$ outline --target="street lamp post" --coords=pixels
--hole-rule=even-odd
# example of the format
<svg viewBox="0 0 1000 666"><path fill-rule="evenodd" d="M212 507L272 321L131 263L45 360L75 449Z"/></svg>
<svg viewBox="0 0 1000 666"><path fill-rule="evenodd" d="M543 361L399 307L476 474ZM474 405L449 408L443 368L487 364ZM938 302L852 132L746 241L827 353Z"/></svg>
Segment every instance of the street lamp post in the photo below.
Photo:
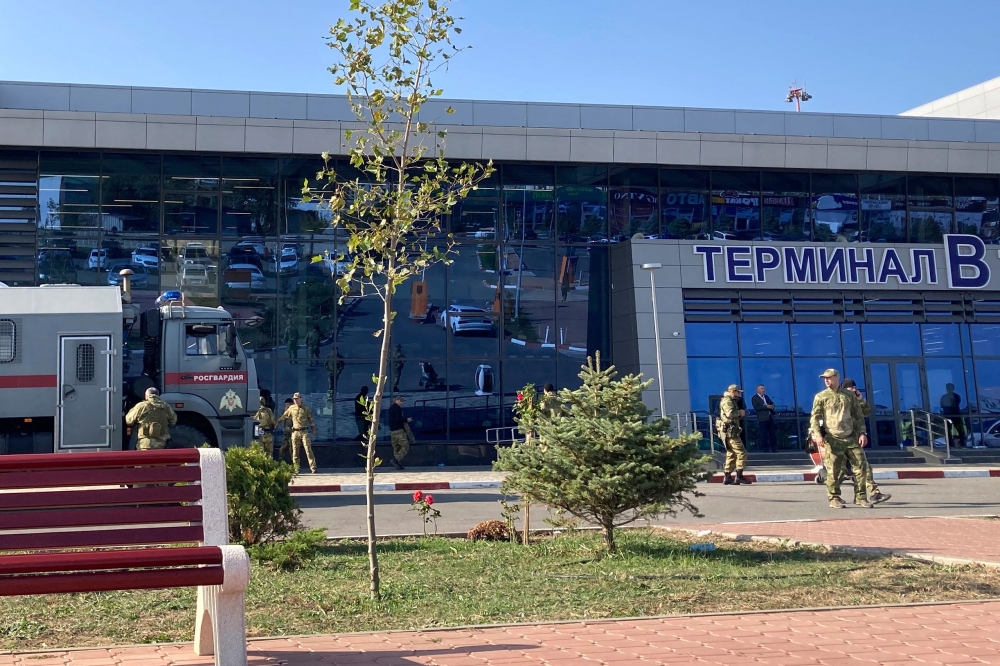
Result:
<svg viewBox="0 0 1000 666"><path fill-rule="evenodd" d="M660 414L660 418L666 418L665 401L665 392L663 378L658 317L655 278L655 270L662 268L662 263L644 263L640 267L650 273L652 301L653 319L657 369L657 377L659 392Z"/></svg>

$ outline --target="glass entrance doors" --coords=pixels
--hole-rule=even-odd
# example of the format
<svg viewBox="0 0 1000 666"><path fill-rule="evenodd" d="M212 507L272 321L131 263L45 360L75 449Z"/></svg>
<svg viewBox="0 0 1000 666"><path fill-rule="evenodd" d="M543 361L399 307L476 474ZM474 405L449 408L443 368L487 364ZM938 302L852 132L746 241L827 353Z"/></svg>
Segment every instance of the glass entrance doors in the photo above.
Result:
<svg viewBox="0 0 1000 666"><path fill-rule="evenodd" d="M910 410L928 410L925 367L922 361L884 360L886 361L868 359L865 366L868 390L867 398L872 407L872 412L869 418L869 436L875 446L899 446L902 441L913 439L910 424Z"/></svg>

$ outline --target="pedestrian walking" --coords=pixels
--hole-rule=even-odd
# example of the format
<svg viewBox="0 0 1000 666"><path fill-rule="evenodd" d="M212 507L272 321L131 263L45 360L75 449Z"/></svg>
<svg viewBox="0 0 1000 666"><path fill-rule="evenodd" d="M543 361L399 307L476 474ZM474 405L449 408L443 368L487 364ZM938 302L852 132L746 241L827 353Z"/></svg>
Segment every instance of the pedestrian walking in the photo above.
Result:
<svg viewBox="0 0 1000 666"><path fill-rule="evenodd" d="M760 444L762 451L777 452L777 443L775 425L773 413L775 408L775 402L767 395L765 385L759 384L751 401L757 417L759 430L761 439Z"/></svg>
<svg viewBox="0 0 1000 666"><path fill-rule="evenodd" d="M394 457L390 461L397 470L403 470L402 461L408 453L409 447L415 440L409 425L413 419L405 416L402 409L404 401L403 396L396 396L388 412L390 434Z"/></svg>
<svg viewBox="0 0 1000 666"><path fill-rule="evenodd" d="M253 417L258 424L259 432L258 440L263 449L269 456L273 457L274 441L274 436L273 434L277 424L272 410L266 406L267 401L266 397L262 395L259 400L260 404L259 408Z"/></svg>
<svg viewBox="0 0 1000 666"><path fill-rule="evenodd" d="M281 418L290 420L291 426L291 446L292 464L296 474L300 471L299 452L300 445L304 450L311 472L316 474L317 466L311 444L310 429L315 436L317 431L314 418L310 408L302 403L302 394L297 392L293 394L293 404L286 409Z"/></svg>
<svg viewBox="0 0 1000 666"><path fill-rule="evenodd" d="M405 356L402 348L400 344L396 344L392 354L393 362L393 392L398 392L400 379L405 365Z"/></svg>
<svg viewBox="0 0 1000 666"><path fill-rule="evenodd" d="M137 450L165 449L170 438L169 428L177 424L177 416L173 409L160 398L158 389L151 387L146 389L143 401L135 405L126 415L126 423L130 425L138 425L137 438Z"/></svg>
<svg viewBox="0 0 1000 666"><path fill-rule="evenodd" d="M305 340L309 362L309 366L313 367L319 364L320 342L321 344L322 334L318 325L315 325L307 334Z"/></svg>
<svg viewBox="0 0 1000 666"><path fill-rule="evenodd" d="M292 320L289 320L286 326L285 335L285 340L289 359L297 360L297 352L299 336L297 327L294 325Z"/></svg>
<svg viewBox="0 0 1000 666"><path fill-rule="evenodd" d="M942 395L939 402L942 412L950 421L955 430L954 438L949 427L947 435L951 441L953 446L966 446L973 448L973 442L967 442L967 438L964 420L961 415L962 413L961 405L962 401L962 396L955 391L955 385L952 383L946 383L946 393Z"/></svg>
<svg viewBox="0 0 1000 666"><path fill-rule="evenodd" d="M367 403L368 399L369 387L364 384L360 389L354 400L354 417L359 435L354 439L366 442L370 425L368 417L368 407Z"/></svg>
<svg viewBox="0 0 1000 666"><path fill-rule="evenodd" d="M834 369L828 369L820 375L827 387L815 395L810 418L810 435L817 446L823 448L827 475L826 483L830 508L844 508L840 486L846 458L850 458L856 470L860 473L868 465L856 444L867 446L866 424L858 402L853 393L841 387L839 372ZM867 498L865 483L855 482L855 504L867 508L873 507Z"/></svg>
<svg viewBox="0 0 1000 666"><path fill-rule="evenodd" d="M290 417L286 416L288 410L294 403L291 398L287 398L284 402L284 408L281 416L276 419L276 424L280 424L283 426L282 441L279 451L278 458L283 461L290 461L290 457L292 426Z"/></svg>
<svg viewBox="0 0 1000 666"><path fill-rule="evenodd" d="M717 421L717 432L723 442L726 452L724 467L724 485L750 485L751 481L745 478L743 474L747 459L746 448L740 436L742 412L738 406L741 390L736 384L732 384L727 389L720 403L720 415Z"/></svg>
<svg viewBox="0 0 1000 666"><path fill-rule="evenodd" d="M331 402L336 390L336 384L345 367L345 361L337 348L327 357L324 365L328 373L329 387L328 391L331 398Z"/></svg>
<svg viewBox="0 0 1000 666"><path fill-rule="evenodd" d="M860 477L856 470L854 474L854 484L864 483L869 502L873 504L881 503L891 499L891 494L883 493L875 482L871 465L868 461L864 449L867 444L867 440L863 446L859 441L856 445L860 454L864 459L866 466L864 472ZM851 392L857 400L863 417L869 417L872 411L870 404L865 400L853 379L845 377L841 385L845 389ZM847 459L845 463L849 466L851 460Z"/></svg>

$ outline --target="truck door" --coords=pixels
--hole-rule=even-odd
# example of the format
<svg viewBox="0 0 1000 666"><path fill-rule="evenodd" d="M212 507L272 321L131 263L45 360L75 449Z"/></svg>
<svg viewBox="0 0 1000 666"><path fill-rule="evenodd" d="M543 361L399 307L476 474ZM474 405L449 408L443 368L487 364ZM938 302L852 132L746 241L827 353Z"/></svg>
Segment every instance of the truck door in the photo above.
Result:
<svg viewBox="0 0 1000 666"><path fill-rule="evenodd" d="M61 336L58 385L57 424L55 442L55 452L70 451L77 449L111 449L113 426L111 422L113 390L111 383L112 375L112 341L110 336Z"/></svg>
<svg viewBox="0 0 1000 666"><path fill-rule="evenodd" d="M247 411L247 371L243 354L231 322L207 322L201 323L186 321L183 325L183 348L176 378L171 379L172 373L168 372L168 390L200 396L215 408L220 417L241 416Z"/></svg>

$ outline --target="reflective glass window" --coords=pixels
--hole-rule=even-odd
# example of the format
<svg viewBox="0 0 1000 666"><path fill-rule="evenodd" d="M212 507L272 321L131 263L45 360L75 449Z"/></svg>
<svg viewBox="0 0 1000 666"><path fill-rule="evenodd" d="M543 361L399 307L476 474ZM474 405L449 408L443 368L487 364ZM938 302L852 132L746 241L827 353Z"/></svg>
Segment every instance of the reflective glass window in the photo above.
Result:
<svg viewBox="0 0 1000 666"><path fill-rule="evenodd" d="M397 314L393 322L393 343L400 346L403 358L424 358L441 359L446 358L446 328L441 325L442 314L446 308L447 267L443 264L435 264L414 278L409 279L396 289L393 305ZM398 352L394 352L394 364L397 360Z"/></svg>
<svg viewBox="0 0 1000 666"><path fill-rule="evenodd" d="M910 242L939 243L943 242L943 235L952 231L954 207L951 177L923 176L911 176L908 181L908 194Z"/></svg>
<svg viewBox="0 0 1000 666"><path fill-rule="evenodd" d="M927 360L925 365L930 405L932 411L936 413L949 414L968 413L969 404L965 383L965 374L962 359L958 358L936 358Z"/></svg>
<svg viewBox="0 0 1000 666"><path fill-rule="evenodd" d="M766 393L775 403L775 414L794 411L795 403L792 374L791 359L787 358L772 359L756 358L742 358L744 396L748 406L748 413L752 415L752 398L759 384L764 384Z"/></svg>
<svg viewBox="0 0 1000 666"><path fill-rule="evenodd" d="M110 226L120 229L123 234L158 234L160 226L160 182L161 160L160 155L114 154L104 154L102 164L103 179L101 195L102 209L112 221Z"/></svg>
<svg viewBox="0 0 1000 666"><path fill-rule="evenodd" d="M906 242L906 180L904 175L868 172L860 174L861 208L861 241L866 242Z"/></svg>
<svg viewBox="0 0 1000 666"><path fill-rule="evenodd" d="M165 155L163 161L163 190L179 190L218 191L221 165L219 156L208 155Z"/></svg>
<svg viewBox="0 0 1000 666"><path fill-rule="evenodd" d="M736 325L729 323L686 323L685 330L688 356L737 356Z"/></svg>
<svg viewBox="0 0 1000 666"><path fill-rule="evenodd" d="M794 371L796 391L796 397L799 413L804 414L811 413L813 399L816 394L825 388L823 381L819 376L827 369L832 367L842 374L840 359L810 358L794 358Z"/></svg>
<svg viewBox="0 0 1000 666"><path fill-rule="evenodd" d="M481 185L455 206L449 218L450 228L457 239L470 238L494 241L499 240L498 229L502 229L499 222L499 203L500 191L498 187L492 187L488 185Z"/></svg>
<svg viewBox="0 0 1000 666"><path fill-rule="evenodd" d="M972 349L974 354L978 356L1000 356L1000 324L970 324L972 343Z"/></svg>
<svg viewBox="0 0 1000 666"><path fill-rule="evenodd" d="M1000 360L976 359L975 364L975 371L978 387L979 412L983 414L1000 414Z"/></svg>
<svg viewBox="0 0 1000 666"><path fill-rule="evenodd" d="M710 239L710 210L709 171L675 170L660 170L661 238L698 239Z"/></svg>
<svg viewBox="0 0 1000 666"><path fill-rule="evenodd" d="M809 241L811 237L809 189L809 174L789 172L762 172L762 214L763 240Z"/></svg>
<svg viewBox="0 0 1000 666"><path fill-rule="evenodd" d="M692 411L707 411L709 407L709 396L718 396L723 394L729 384L739 383L739 368L738 359L734 358L689 358L688 365L690 392Z"/></svg>
<svg viewBox="0 0 1000 666"><path fill-rule="evenodd" d="M921 356L920 332L917 324L866 324L862 324L862 332L865 356Z"/></svg>
<svg viewBox="0 0 1000 666"><path fill-rule="evenodd" d="M760 172L734 172L718 171L712 173L712 194L711 198L713 227L713 238L720 240L728 240L732 239L747 240L759 239L761 233L760 212Z"/></svg>
<svg viewBox="0 0 1000 666"><path fill-rule="evenodd" d="M845 375L843 379L850 378L854 380L857 386L863 395L867 395L867 388L863 360L859 358L847 358L845 361Z"/></svg>
<svg viewBox="0 0 1000 666"><path fill-rule="evenodd" d="M814 231L814 240L822 242L856 242L868 238L860 238L859 227L858 184L856 174L843 174L813 173L811 180L812 199L811 203Z"/></svg>
<svg viewBox="0 0 1000 666"><path fill-rule="evenodd" d="M200 194L191 194L174 192L165 194L164 207L164 233L171 235L199 235L214 236L219 234L219 199L218 195Z"/></svg>
<svg viewBox="0 0 1000 666"><path fill-rule="evenodd" d="M860 328L860 324L842 324L841 327L844 354L848 356L862 356L862 351Z"/></svg>
<svg viewBox="0 0 1000 666"><path fill-rule="evenodd" d="M557 316L560 355L579 354L592 355L596 351L602 351L602 358L610 362L608 325L610 304L609 283L609 249L607 245L592 245L586 248L565 248L557 253L555 265Z"/></svg>
<svg viewBox="0 0 1000 666"><path fill-rule="evenodd" d="M790 324L791 331L792 351L795 356L816 356L837 357L841 356L841 347L839 326L835 324Z"/></svg>
<svg viewBox="0 0 1000 666"><path fill-rule="evenodd" d="M39 228L44 231L57 230L77 235L86 244L85 238L91 238L90 247L96 246L97 231L101 226L100 205L100 160L98 154L71 153L41 153L38 194L39 216Z"/></svg>
<svg viewBox="0 0 1000 666"><path fill-rule="evenodd" d="M497 358L500 352L500 341L504 334L503 322L515 317L515 298L519 278L522 292L532 267L530 261L526 266L522 259L523 253L519 245L501 246L485 244L473 246L461 245L448 268L448 301L436 319L445 331L451 356L461 358ZM519 330L515 334L512 330L511 339L521 335L527 336L527 332ZM551 260L540 269L551 269ZM531 328L531 323L526 323L525 328Z"/></svg>
<svg viewBox="0 0 1000 666"><path fill-rule="evenodd" d="M971 178L955 177L955 220L957 233L976 235L993 244L1000 242L1000 190L1000 182L995 178Z"/></svg>
<svg viewBox="0 0 1000 666"><path fill-rule="evenodd" d="M606 167L588 166L557 166L556 206L558 238L563 243L599 241L607 238L608 208L607 171Z"/></svg>
<svg viewBox="0 0 1000 666"><path fill-rule="evenodd" d="M493 358L449 362L446 375L449 388L449 427L450 439L481 443L484 448L493 448L485 444L487 430L501 425L501 412L502 396L501 391L500 360ZM425 398L415 398L413 402L414 409L418 409L424 401L437 400L431 397Z"/></svg>
<svg viewBox="0 0 1000 666"><path fill-rule="evenodd" d="M222 234L232 236L274 236L276 232L277 185L277 160L252 158L224 158L222 168Z"/></svg>
<svg viewBox="0 0 1000 666"><path fill-rule="evenodd" d="M512 243L552 239L553 233L555 203L553 186L527 185L505 185L503 192L504 239Z"/></svg>
<svg viewBox="0 0 1000 666"><path fill-rule="evenodd" d="M521 270L510 276L505 276L503 292L505 298L503 327L505 356L517 358L549 358L554 359L560 346L567 344L565 330L560 330L556 323L556 294L558 289L561 295L563 280L565 280L567 299L573 288L573 262L560 255L557 265L553 248L549 246L508 246L508 265L516 265ZM483 319L484 324L491 321L487 315Z"/></svg>
<svg viewBox="0 0 1000 666"><path fill-rule="evenodd" d="M218 291L219 255L219 242L205 239L197 241L177 240L167 241L168 251L161 256L169 256L170 260L161 260L161 288L181 291L188 304L215 307L219 306Z"/></svg>
<svg viewBox="0 0 1000 666"><path fill-rule="evenodd" d="M946 356L961 356L961 346L959 342L959 324L921 324L924 351L925 355Z"/></svg>
<svg viewBox="0 0 1000 666"><path fill-rule="evenodd" d="M743 357L754 356L789 356L789 348L788 325L783 323L777 324L768 324L744 323L739 325L740 341L740 352Z"/></svg>

